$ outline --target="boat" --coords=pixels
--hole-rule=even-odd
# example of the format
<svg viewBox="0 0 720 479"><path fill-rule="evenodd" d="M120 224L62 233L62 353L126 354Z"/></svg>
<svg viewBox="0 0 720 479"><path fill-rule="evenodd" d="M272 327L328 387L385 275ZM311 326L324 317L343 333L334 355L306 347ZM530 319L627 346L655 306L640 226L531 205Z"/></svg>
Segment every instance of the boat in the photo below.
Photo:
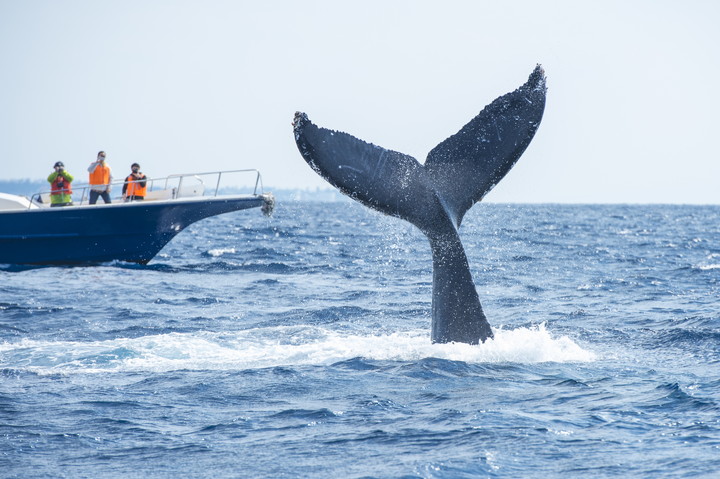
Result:
<svg viewBox="0 0 720 479"><path fill-rule="evenodd" d="M177 174L162 178L147 179L147 192L143 201L123 201L121 196L113 197L111 203L88 204L90 185L73 185L73 205L51 208L49 191L36 194L29 197L0 193L0 264L41 265L82 265L103 263L116 260L135 263L146 264L155 257L166 244L186 227L202 219L225 213L259 207L267 216L273 212L274 200L272 193L263 193L261 176L259 170L231 170L201 173ZM237 186L230 190L228 178L236 180L240 175L251 181L254 174L255 187L248 187L246 193L237 193ZM111 184L111 194L122 189L123 181Z"/></svg>

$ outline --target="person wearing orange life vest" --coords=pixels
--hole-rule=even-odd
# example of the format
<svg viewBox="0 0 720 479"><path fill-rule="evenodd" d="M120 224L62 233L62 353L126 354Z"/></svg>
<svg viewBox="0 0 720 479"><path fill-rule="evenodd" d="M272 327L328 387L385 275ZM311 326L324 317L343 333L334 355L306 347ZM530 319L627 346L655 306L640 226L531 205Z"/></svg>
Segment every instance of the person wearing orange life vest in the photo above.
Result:
<svg viewBox="0 0 720 479"><path fill-rule="evenodd" d="M54 172L49 175L47 179L51 186L50 201L51 199L51 207L59 207L72 205L72 194L71 183L74 179L73 176L64 170L64 163L57 161L54 166Z"/></svg>
<svg viewBox="0 0 720 479"><path fill-rule="evenodd" d="M106 152L100 151L95 162L91 163L88 168L90 188L89 199L89 204L95 204L100 196L106 204L111 202L109 193L111 188L110 184L112 181L112 175L110 166L105 162L106 158Z"/></svg>
<svg viewBox="0 0 720 479"><path fill-rule="evenodd" d="M147 189L147 176L140 171L140 165L134 162L131 166L132 173L126 178L123 187L122 194L125 201L145 200L144 199Z"/></svg>

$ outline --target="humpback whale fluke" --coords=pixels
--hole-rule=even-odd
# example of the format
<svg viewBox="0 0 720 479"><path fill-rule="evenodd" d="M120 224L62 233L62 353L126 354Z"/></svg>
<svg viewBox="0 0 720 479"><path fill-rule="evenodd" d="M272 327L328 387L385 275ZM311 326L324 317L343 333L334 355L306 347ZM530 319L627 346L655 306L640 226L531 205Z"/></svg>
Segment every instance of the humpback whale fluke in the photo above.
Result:
<svg viewBox="0 0 720 479"><path fill-rule="evenodd" d="M463 217L473 204L481 200L512 168L531 141L541 121L545 104L546 85L543 68L538 64L525 84L516 90L494 100L459 131L432 149L423 165L410 156L365 142L346 133L326 129L314 125L304 113L296 112L293 124L296 143L304 159L320 175L345 194L373 209L408 221L418 227L429 239L433 260L432 341L437 343L456 342L476 344L492 337L492 331L483 312L458 232Z"/></svg>

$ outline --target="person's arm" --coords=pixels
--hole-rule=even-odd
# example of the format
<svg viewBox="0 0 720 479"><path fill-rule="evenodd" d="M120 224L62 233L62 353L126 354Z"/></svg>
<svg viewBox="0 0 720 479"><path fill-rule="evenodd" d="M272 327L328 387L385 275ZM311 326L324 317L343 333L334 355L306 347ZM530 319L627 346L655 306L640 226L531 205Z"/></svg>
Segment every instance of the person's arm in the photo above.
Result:
<svg viewBox="0 0 720 479"><path fill-rule="evenodd" d="M63 170L62 175L68 182L72 182L74 179L74 177L68 172Z"/></svg>
<svg viewBox="0 0 720 479"><path fill-rule="evenodd" d="M56 171L54 171L48 176L47 180L50 184L51 183L57 178L58 174L58 172Z"/></svg>
<svg viewBox="0 0 720 479"><path fill-rule="evenodd" d="M131 176L128 176L125 180L122 190L122 195L125 196L126 194L127 189L128 185L128 182L131 178Z"/></svg>
<svg viewBox="0 0 720 479"><path fill-rule="evenodd" d="M142 174L138 179L138 183L140 186L145 187L147 183L147 179L146 175Z"/></svg>
<svg viewBox="0 0 720 479"><path fill-rule="evenodd" d="M89 173L93 173L98 165L100 163L96 161L91 163L87 170Z"/></svg>

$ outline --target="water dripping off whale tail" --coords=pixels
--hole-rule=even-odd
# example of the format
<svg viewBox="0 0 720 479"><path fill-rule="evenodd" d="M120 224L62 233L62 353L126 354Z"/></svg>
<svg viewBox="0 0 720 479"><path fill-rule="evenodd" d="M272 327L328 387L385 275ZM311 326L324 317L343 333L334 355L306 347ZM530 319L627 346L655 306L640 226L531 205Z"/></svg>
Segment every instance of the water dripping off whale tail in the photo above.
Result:
<svg viewBox="0 0 720 479"><path fill-rule="evenodd" d="M492 331L484 314L471 275L467 259L457 231L466 212L486 195L511 169L528 146L539 126L544 111L546 90L545 77L542 67L538 65L523 86L494 100L459 131L432 149L423 166L411 156L371 144L343 132L330 130L314 125L304 113L296 112L293 124L296 143L305 161L321 176L345 194L365 205L386 214L401 218L417 226L429 239L433 258L432 341L437 343L456 342L475 344L492 337Z"/></svg>

